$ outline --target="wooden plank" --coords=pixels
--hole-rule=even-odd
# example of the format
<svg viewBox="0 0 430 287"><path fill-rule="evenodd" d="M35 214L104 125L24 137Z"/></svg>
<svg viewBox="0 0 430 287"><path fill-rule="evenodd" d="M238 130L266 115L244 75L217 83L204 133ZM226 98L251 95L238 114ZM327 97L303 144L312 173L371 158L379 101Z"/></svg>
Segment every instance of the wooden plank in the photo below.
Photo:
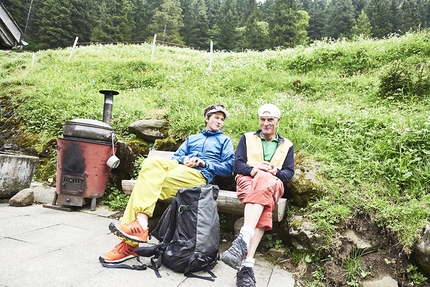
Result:
<svg viewBox="0 0 430 287"><path fill-rule="evenodd" d="M220 190L219 195L217 200L218 210L223 213L234 214L239 215L243 215L244 211L244 207L238 198L235 191L224 190ZM281 198L279 202L275 206L272 217L273 221L280 222L283 218L285 214L287 201L285 198ZM172 151L161 151L152 149L148 154L148 157L159 156L170 160L174 152ZM132 191L136 181L134 180L122 180L122 189L125 194L130 195Z"/></svg>
<svg viewBox="0 0 430 287"><path fill-rule="evenodd" d="M235 191L219 190L219 195L217 200L218 210L223 213L234 214L239 215L243 215L244 209L243 205L238 198ZM287 200L285 198L281 198L279 202L275 206L275 208L273 212L272 219L274 221L280 222L283 218L285 214ZM130 195L136 181L134 180L122 180L122 189L125 194Z"/></svg>
<svg viewBox="0 0 430 287"><path fill-rule="evenodd" d="M163 151L157 150L151 149L153 150L150 150L147 157L159 156L170 160L174 153L173 151Z"/></svg>

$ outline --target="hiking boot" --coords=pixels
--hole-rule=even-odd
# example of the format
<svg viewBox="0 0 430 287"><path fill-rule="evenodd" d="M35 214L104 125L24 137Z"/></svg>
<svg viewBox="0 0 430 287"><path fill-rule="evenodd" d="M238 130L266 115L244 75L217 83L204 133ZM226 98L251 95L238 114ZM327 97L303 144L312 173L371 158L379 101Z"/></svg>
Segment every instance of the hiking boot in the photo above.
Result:
<svg viewBox="0 0 430 287"><path fill-rule="evenodd" d="M256 285L256 279L255 279L253 270L251 267L247 267L243 266L237 273L236 278L236 286L239 287L255 287Z"/></svg>
<svg viewBox="0 0 430 287"><path fill-rule="evenodd" d="M242 237L242 234L239 234L236 238L232 243L232 246L221 254L221 259L224 263L233 268L239 270L242 262L246 257L247 253L247 247L245 242Z"/></svg>
<svg viewBox="0 0 430 287"><path fill-rule="evenodd" d="M146 243L148 240L148 234L149 228L143 229L136 218L133 222L126 224L122 225L120 224L110 223L109 226L110 231L116 235L121 238L125 238L136 242Z"/></svg>
<svg viewBox="0 0 430 287"><path fill-rule="evenodd" d="M116 245L114 249L111 251L106 253L99 257L99 261L102 263L119 263L128 259L132 258L137 257L137 255L134 251L135 247L131 246L126 243L122 241L120 243Z"/></svg>

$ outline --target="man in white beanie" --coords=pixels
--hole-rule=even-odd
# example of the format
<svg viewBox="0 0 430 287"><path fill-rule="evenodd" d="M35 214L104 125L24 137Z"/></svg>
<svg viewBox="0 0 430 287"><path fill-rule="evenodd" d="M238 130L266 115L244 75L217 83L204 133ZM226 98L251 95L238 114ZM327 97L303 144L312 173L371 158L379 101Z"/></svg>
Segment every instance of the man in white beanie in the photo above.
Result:
<svg viewBox="0 0 430 287"><path fill-rule="evenodd" d="M260 129L255 132L244 133L239 141L235 155L234 171L236 175L236 188L238 197L244 205L244 224L236 238L229 249L222 253L221 260L228 265L238 270L236 278L236 285L242 287L256 286L253 269L255 252L266 230L272 230L272 211L284 192L284 184L290 181L294 174L294 148L292 143L287 139L279 135L276 131L280 121L281 112L278 107L272 104L265 104L259 108L258 112Z"/></svg>

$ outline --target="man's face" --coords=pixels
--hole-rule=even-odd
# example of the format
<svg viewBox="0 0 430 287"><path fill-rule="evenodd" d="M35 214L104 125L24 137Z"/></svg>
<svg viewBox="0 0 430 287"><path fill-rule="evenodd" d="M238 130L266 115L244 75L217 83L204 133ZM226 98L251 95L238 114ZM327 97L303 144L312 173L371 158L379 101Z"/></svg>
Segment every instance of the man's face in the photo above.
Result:
<svg viewBox="0 0 430 287"><path fill-rule="evenodd" d="M276 133L276 129L279 123L280 119L275 117L269 116L260 116L259 119L260 129L262 130L262 134L265 136L270 136L275 134Z"/></svg>
<svg viewBox="0 0 430 287"><path fill-rule="evenodd" d="M221 112L216 112L207 117L206 120L206 129L209 130L216 131L221 130L224 125L225 117L223 113Z"/></svg>

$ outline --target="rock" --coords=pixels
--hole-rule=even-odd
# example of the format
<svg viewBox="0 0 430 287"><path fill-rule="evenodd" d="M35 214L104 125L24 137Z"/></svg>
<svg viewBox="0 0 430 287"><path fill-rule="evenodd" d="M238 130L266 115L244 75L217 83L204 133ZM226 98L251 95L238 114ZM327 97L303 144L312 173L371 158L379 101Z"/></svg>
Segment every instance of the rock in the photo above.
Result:
<svg viewBox="0 0 430 287"><path fill-rule="evenodd" d="M280 249L272 248L270 250L269 248L268 254L272 256L272 257L279 258L283 257L286 251L284 248L278 248Z"/></svg>
<svg viewBox="0 0 430 287"><path fill-rule="evenodd" d="M305 207L310 199L314 197L318 193L320 189L318 179L317 181L316 173L313 171L302 170L302 169L296 167L295 174L291 181L286 185L286 189L285 194L286 192L287 198L293 199L295 205L301 207Z"/></svg>
<svg viewBox="0 0 430 287"><path fill-rule="evenodd" d="M425 270L429 275L430 273L430 221L426 226L423 235L420 240L416 244L413 252L413 256L419 266Z"/></svg>
<svg viewBox="0 0 430 287"><path fill-rule="evenodd" d="M345 237L347 237L350 241L354 243L354 245L360 250L364 250L362 251L373 249L373 246L365 240L361 238L358 236L357 235L354 230L350 229L349 229L345 231Z"/></svg>
<svg viewBox="0 0 430 287"><path fill-rule="evenodd" d="M289 220L287 225L288 227L288 236L291 241L292 245L298 249L302 249L315 252L321 244L322 237L318 234L316 229L313 226L311 222L305 219L301 216L294 216Z"/></svg>
<svg viewBox="0 0 430 287"><path fill-rule="evenodd" d="M244 217L241 217L235 221L234 226L234 231L235 237L238 233L239 235L240 230L244 223Z"/></svg>
<svg viewBox="0 0 430 287"><path fill-rule="evenodd" d="M9 204L12 206L23 206L32 205L34 201L34 193L32 189L31 188L27 188L22 190L15 195L9 200Z"/></svg>
<svg viewBox="0 0 430 287"><path fill-rule="evenodd" d="M152 119L150 120L140 120L133 123L128 126L128 130L135 135L140 138L144 140L149 142L153 142L157 139L161 139L167 137L167 120L160 120Z"/></svg>
<svg viewBox="0 0 430 287"><path fill-rule="evenodd" d="M381 279L378 279L370 281L363 282L363 287L395 287L399 286L397 281L390 277L390 276L386 276Z"/></svg>

